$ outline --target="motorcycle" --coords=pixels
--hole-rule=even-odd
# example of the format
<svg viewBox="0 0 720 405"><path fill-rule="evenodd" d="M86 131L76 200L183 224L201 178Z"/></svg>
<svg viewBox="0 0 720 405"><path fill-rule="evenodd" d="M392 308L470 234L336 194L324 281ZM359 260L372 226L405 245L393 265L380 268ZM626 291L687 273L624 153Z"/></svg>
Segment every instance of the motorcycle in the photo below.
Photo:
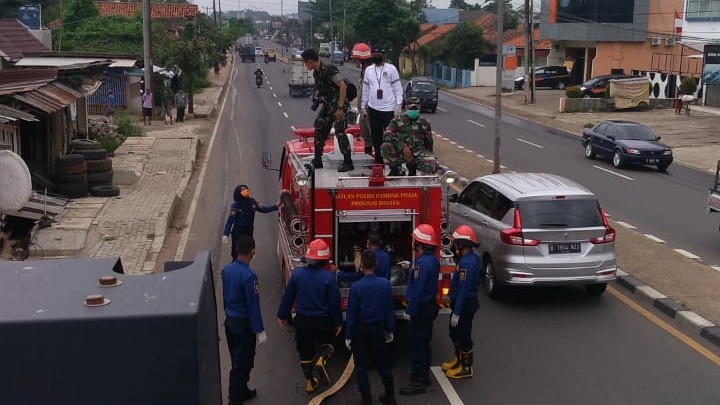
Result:
<svg viewBox="0 0 720 405"><path fill-rule="evenodd" d="M261 87L263 83L263 79L262 75L256 75L256 80L255 82L258 88L260 88Z"/></svg>
<svg viewBox="0 0 720 405"><path fill-rule="evenodd" d="M269 62L269 57L270 56L266 55L264 57L264 63L267 65Z"/></svg>

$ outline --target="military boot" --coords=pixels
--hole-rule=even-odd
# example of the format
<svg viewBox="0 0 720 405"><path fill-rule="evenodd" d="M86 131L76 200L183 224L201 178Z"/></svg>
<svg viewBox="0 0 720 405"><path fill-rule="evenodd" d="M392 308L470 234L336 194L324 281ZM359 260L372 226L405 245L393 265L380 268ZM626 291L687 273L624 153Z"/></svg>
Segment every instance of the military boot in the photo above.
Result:
<svg viewBox="0 0 720 405"><path fill-rule="evenodd" d="M397 405L397 402L393 388L386 388L384 393L380 395L379 396L379 401L384 404L389 405Z"/></svg>
<svg viewBox="0 0 720 405"><path fill-rule="evenodd" d="M473 361L473 351L461 351L461 367L454 369L448 370L446 373L447 377L455 379L468 378L473 377L473 371L472 367Z"/></svg>
<svg viewBox="0 0 720 405"><path fill-rule="evenodd" d="M456 369L454 368L460 367L460 347L456 344L454 344L454 357L451 361L447 362L441 364L441 368L443 371L447 371L451 369Z"/></svg>
<svg viewBox="0 0 720 405"><path fill-rule="evenodd" d="M399 393L406 396L422 394L426 392L426 384L425 377L421 376L413 376L409 385L406 386L399 389Z"/></svg>
<svg viewBox="0 0 720 405"><path fill-rule="evenodd" d="M417 167L415 164L409 163L410 164L406 164L408 171L408 176L416 176L417 174Z"/></svg>
<svg viewBox="0 0 720 405"><path fill-rule="evenodd" d="M315 156L312 162L313 167L317 169L319 168L323 168L322 157L322 149L321 149L318 154L318 150L316 148L315 155Z"/></svg>
<svg viewBox="0 0 720 405"><path fill-rule="evenodd" d="M388 174L388 176L401 176L400 166L398 165L394 165L396 166L390 166L390 170Z"/></svg>
<svg viewBox="0 0 720 405"><path fill-rule="evenodd" d="M342 164L338 167L337 171L340 172L345 172L354 170L354 166L351 158L349 154L348 155L344 155L344 160Z"/></svg>
<svg viewBox="0 0 720 405"><path fill-rule="evenodd" d="M310 394L314 392L318 385L318 381L313 375L313 361L311 360L309 361L301 361L301 365L305 379L305 391Z"/></svg>
<svg viewBox="0 0 720 405"><path fill-rule="evenodd" d="M313 360L312 367L312 375L320 384L324 385L328 385L330 381L329 374L327 370L327 362L333 353L335 348L330 344L323 344L320 348L320 352L317 357Z"/></svg>

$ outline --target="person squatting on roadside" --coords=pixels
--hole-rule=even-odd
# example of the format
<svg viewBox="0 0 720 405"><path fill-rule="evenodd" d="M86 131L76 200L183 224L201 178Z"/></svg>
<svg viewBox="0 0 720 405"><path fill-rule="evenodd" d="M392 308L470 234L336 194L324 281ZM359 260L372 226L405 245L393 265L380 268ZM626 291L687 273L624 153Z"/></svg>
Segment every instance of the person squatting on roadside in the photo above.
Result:
<svg viewBox="0 0 720 405"><path fill-rule="evenodd" d="M406 163L409 176L416 176L418 168L422 173L435 174L439 165L436 157L432 154L434 145L430 123L425 118L420 116L420 103L418 98L412 97L407 100L407 112L401 114L390 121L385 132L385 140L381 146L382 159L390 168L389 176L401 176L400 165Z"/></svg>
<svg viewBox="0 0 720 405"><path fill-rule="evenodd" d="M391 261L390 254L381 248L382 242L382 237L378 231L370 231L368 234L367 245L367 249L370 249L375 255L377 263L373 272L379 277L390 279L390 263Z"/></svg>
<svg viewBox="0 0 720 405"><path fill-rule="evenodd" d="M441 367L448 377L456 379L473 377L473 343L471 335L473 318L479 307L478 294L481 276L480 272L482 267L480 257L474 252L473 248L479 246L473 229L466 225L459 225L452 234L457 261L456 269L452 275L449 294L452 313L449 322L449 334L454 347L455 357L450 361L442 364Z"/></svg>
<svg viewBox="0 0 720 405"><path fill-rule="evenodd" d="M403 101L403 91L399 74L395 66L384 61L384 49L380 46L374 46L372 52L371 65L365 69L363 81L361 103L361 113L368 116L375 160L376 163L382 164L381 146L385 129L393 117L401 114ZM366 145L365 153L372 154L372 150Z"/></svg>
<svg viewBox="0 0 720 405"><path fill-rule="evenodd" d="M437 286L440 264L434 253L438 245L437 234L430 224L420 224L412 231L413 243L413 249L416 255L415 266L410 270L406 293L407 307L403 317L409 320L408 336L411 361L411 367L410 384L399 389L400 395L413 395L425 393L426 386L430 384L430 371L431 353L430 342L432 338L433 323L439 313L439 308L436 302Z"/></svg>
<svg viewBox="0 0 720 405"><path fill-rule="evenodd" d="M312 71L315 82L315 92L313 96L313 110L321 107L314 123L314 138L315 156L312 163L315 168L323 168L322 158L324 147L331 130L334 127L340 151L344 158L344 162L338 168L338 172L345 172L354 170L351 154L352 150L346 132L347 122L344 114L349 108L349 103L346 98L347 87L340 72L336 66L323 64L319 59L318 53L313 49L305 49L301 55L305 68Z"/></svg>
<svg viewBox="0 0 720 405"><path fill-rule="evenodd" d="M366 250L361 253L361 265L364 276L350 287L347 309L345 337L345 343L354 356L356 377L363 404L372 404L371 387L368 379L367 370L369 365L374 364L378 371L384 387L384 393L379 396L380 402L386 404L396 404L392 371L386 345L394 340L395 321L393 307L392 289L389 280L376 274L375 269L377 261L373 250Z"/></svg>
<svg viewBox="0 0 720 405"><path fill-rule="evenodd" d="M327 362L334 351L332 340L341 332L343 319L340 304L340 294L334 273L325 269L331 257L330 248L323 239L315 239L309 244L304 258L307 266L294 269L282 297L277 316L281 328L285 329L291 317L291 311L294 303L296 314L295 318L296 346L305 380L305 391L312 394L319 384L328 385L330 380L327 370ZM320 350L315 349L317 343Z"/></svg>
<svg viewBox="0 0 720 405"><path fill-rule="evenodd" d="M247 185L241 184L236 187L233 194L234 201L230 207L230 213L225 223L222 240L223 244L228 244L228 235L232 236L231 254L232 260L237 260L237 244L238 238L242 235L253 237L255 212L268 213L277 211L282 203L279 202L272 206L264 206L250 196L250 191Z"/></svg>
<svg viewBox="0 0 720 405"><path fill-rule="evenodd" d="M250 378L250 373L254 365L254 359L256 352L256 345L263 345L267 339L261 314L259 296L259 286L257 277L249 265L255 254L255 243L251 236L241 236L237 242L238 259L228 264L222 269L221 274L223 289L223 301L226 318L224 323L226 339L231 359L231 369L229 375L229 405L237 405L257 396L257 390L248 388L247 384Z"/></svg>

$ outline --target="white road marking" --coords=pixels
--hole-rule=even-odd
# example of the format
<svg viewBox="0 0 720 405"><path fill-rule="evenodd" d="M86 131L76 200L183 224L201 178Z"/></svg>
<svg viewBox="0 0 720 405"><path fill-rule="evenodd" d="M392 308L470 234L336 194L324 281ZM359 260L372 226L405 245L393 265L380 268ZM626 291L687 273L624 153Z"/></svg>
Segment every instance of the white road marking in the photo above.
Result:
<svg viewBox="0 0 720 405"><path fill-rule="evenodd" d="M296 127L295 129L294 125L291 125L290 127L292 131L295 131Z"/></svg>
<svg viewBox="0 0 720 405"><path fill-rule="evenodd" d="M440 107L437 107L437 110L444 112L446 112L448 111Z"/></svg>
<svg viewBox="0 0 720 405"><path fill-rule="evenodd" d="M605 168L594 165L592 166L597 169L617 176L628 180L633 181L634 179L632 178L613 171Z"/></svg>
<svg viewBox="0 0 720 405"><path fill-rule="evenodd" d="M621 221L617 221L617 223L625 227L625 228L632 229L636 229L636 227L628 223Z"/></svg>
<svg viewBox="0 0 720 405"><path fill-rule="evenodd" d="M475 152L469 149L466 149L466 152L471 153L471 154Z"/></svg>
<svg viewBox="0 0 720 405"><path fill-rule="evenodd" d="M665 241L653 235L649 234L644 234L645 237L649 239L658 243L665 243Z"/></svg>
<svg viewBox="0 0 720 405"><path fill-rule="evenodd" d="M461 145L457 145L457 147L461 149L465 149L465 147Z"/></svg>
<svg viewBox="0 0 720 405"><path fill-rule="evenodd" d="M430 368L432 372L435 376L443 392L446 396L448 400L451 405L464 405L464 402L462 401L452 385L440 367L434 366Z"/></svg>
<svg viewBox="0 0 720 405"><path fill-rule="evenodd" d="M450 144L455 145L457 145L457 142L453 141L450 141Z"/></svg>
<svg viewBox="0 0 720 405"><path fill-rule="evenodd" d="M271 85L269 88L269 90L271 90L272 92L273 89Z"/></svg>
<svg viewBox="0 0 720 405"><path fill-rule="evenodd" d="M282 107L282 103L281 102L277 102L278 106L281 107Z"/></svg>
<svg viewBox="0 0 720 405"><path fill-rule="evenodd" d="M543 146L527 141L520 138L517 138L518 141L522 142L535 147L540 148L544 148Z"/></svg>
<svg viewBox="0 0 720 405"><path fill-rule="evenodd" d="M288 114L285 112L283 112L284 117L287 118L288 118Z"/></svg>
<svg viewBox="0 0 720 405"><path fill-rule="evenodd" d="M277 98L277 94L275 93L273 93L273 97Z"/></svg>
<svg viewBox="0 0 720 405"><path fill-rule="evenodd" d="M484 155L480 154L476 154L477 157L483 159L481 158L485 158Z"/></svg>
<svg viewBox="0 0 720 405"><path fill-rule="evenodd" d="M494 160L490 159L486 159L486 161L490 163L494 163Z"/></svg>
<svg viewBox="0 0 720 405"><path fill-rule="evenodd" d="M506 169L507 167L503 165L500 165L501 170L502 169Z"/></svg>
<svg viewBox="0 0 720 405"><path fill-rule="evenodd" d="M690 252L683 249L674 249L674 251L688 258L693 259L699 259L699 256L696 255Z"/></svg>
<svg viewBox="0 0 720 405"><path fill-rule="evenodd" d="M713 269L719 272L720 272L720 266L709 266Z"/></svg>
<svg viewBox="0 0 720 405"><path fill-rule="evenodd" d="M472 120L468 119L467 121L473 124L484 128L486 126L482 124Z"/></svg>

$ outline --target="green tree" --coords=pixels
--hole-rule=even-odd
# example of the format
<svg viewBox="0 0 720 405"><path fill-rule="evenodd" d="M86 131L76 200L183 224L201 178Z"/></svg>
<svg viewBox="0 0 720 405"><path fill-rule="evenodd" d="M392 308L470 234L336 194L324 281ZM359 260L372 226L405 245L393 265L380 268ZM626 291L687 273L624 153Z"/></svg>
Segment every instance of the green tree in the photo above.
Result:
<svg viewBox="0 0 720 405"><path fill-rule="evenodd" d="M64 30L61 43L58 35L58 49L65 51L99 52L108 53L128 53L138 55L143 55L143 40L142 19L138 16L131 18L120 16L100 16L94 19L83 21L75 26Z"/></svg>
<svg viewBox="0 0 720 405"><path fill-rule="evenodd" d="M419 34L419 22L414 18L408 5L400 0L356 0L348 11L348 21L352 21L353 27L358 39L373 45L379 44L386 47L388 59L396 63L403 48L409 43L417 38ZM367 24L370 20L373 24Z"/></svg>
<svg viewBox="0 0 720 405"><path fill-rule="evenodd" d="M100 15L98 10L92 0L68 0L68 1L63 10L63 27L66 29L73 29L82 22L90 20Z"/></svg>
<svg viewBox="0 0 720 405"><path fill-rule="evenodd" d="M504 7L503 24L503 30L506 31L514 29L518 27L523 19L521 13L513 8L512 1L510 0L503 0L505 3ZM491 13L497 14L498 4L498 0L485 0L483 5L480 9L483 11L493 12Z"/></svg>
<svg viewBox="0 0 720 405"><path fill-rule="evenodd" d="M446 34L443 46L447 51L447 61L449 65L457 68L470 69L474 66L474 60L481 56L486 47L486 43L482 35L482 30L474 24L466 22L458 24L453 30Z"/></svg>

